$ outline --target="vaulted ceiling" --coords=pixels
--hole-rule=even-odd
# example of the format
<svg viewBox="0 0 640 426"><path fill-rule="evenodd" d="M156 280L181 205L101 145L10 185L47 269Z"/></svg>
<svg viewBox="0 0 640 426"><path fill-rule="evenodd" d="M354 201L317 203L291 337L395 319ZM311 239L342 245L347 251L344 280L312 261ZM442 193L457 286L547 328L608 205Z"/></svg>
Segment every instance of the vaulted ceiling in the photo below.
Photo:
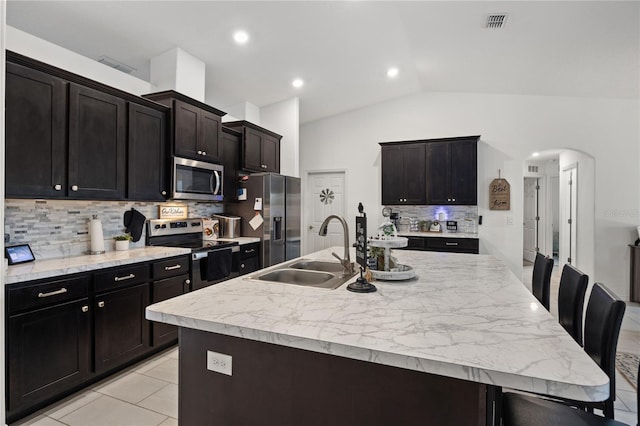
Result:
<svg viewBox="0 0 640 426"><path fill-rule="evenodd" d="M304 1L286 2L264 1L42 1L8 0L7 5L7 24L91 58L108 56L135 68L133 75L148 81L150 59L177 46L206 63L206 102L219 108L245 101L261 107L296 95L300 100L300 119L303 123L382 101L423 91L436 91L639 99L640 88L640 1ZM488 14L507 14L503 29L487 29L484 24ZM250 41L241 47L233 42L231 33L240 27L250 34ZM300 90L292 87L291 82L297 76L306 82ZM398 67L397 78L389 79L386 74L388 67Z"/></svg>

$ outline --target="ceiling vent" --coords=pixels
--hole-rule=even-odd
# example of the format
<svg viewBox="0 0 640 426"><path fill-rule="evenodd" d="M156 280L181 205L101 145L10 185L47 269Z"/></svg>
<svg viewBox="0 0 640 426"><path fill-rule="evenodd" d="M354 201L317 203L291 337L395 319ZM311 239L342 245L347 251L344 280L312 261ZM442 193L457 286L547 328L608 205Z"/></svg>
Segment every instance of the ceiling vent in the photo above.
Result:
<svg viewBox="0 0 640 426"><path fill-rule="evenodd" d="M137 70L130 66L116 60L107 56L102 55L97 61L101 63L111 67L119 71L123 72L127 74L131 74L133 72Z"/></svg>
<svg viewBox="0 0 640 426"><path fill-rule="evenodd" d="M501 29L505 26L507 18L507 14L503 13L504 14L488 14L485 23L485 28L492 29Z"/></svg>

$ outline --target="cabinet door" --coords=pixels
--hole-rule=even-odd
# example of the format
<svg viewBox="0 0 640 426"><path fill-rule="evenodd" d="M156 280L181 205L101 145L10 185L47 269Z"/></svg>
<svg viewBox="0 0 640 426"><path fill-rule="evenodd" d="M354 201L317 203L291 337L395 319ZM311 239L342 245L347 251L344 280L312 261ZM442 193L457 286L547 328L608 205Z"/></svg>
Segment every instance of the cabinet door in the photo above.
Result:
<svg viewBox="0 0 640 426"><path fill-rule="evenodd" d="M35 70L7 62L6 75L6 152L5 170L6 188L6 196L25 197L44 197L48 198L65 197L67 185L66 120L66 84L63 80Z"/></svg>
<svg viewBox="0 0 640 426"><path fill-rule="evenodd" d="M449 194L450 182L450 151L448 142L434 142L428 144L427 151L427 204L435 205L442 204L450 204L451 195Z"/></svg>
<svg viewBox="0 0 640 426"><path fill-rule="evenodd" d="M163 112L130 102L129 106L128 175L127 198L136 200L157 201L162 201L166 199L167 185L165 173L166 153L165 137L166 133L166 118Z"/></svg>
<svg viewBox="0 0 640 426"><path fill-rule="evenodd" d="M280 173L280 140L269 135L262 135L261 158L261 165L263 170L266 172Z"/></svg>
<svg viewBox="0 0 640 426"><path fill-rule="evenodd" d="M403 147L403 160L401 170L403 178L402 183L404 191L404 199L406 204L421 205L426 204L426 149L424 144L408 144Z"/></svg>
<svg viewBox="0 0 640 426"><path fill-rule="evenodd" d="M452 143L450 147L451 153L451 177L450 184L452 201L451 204L464 205L477 205L477 141L470 141L468 142L460 142Z"/></svg>
<svg viewBox="0 0 640 426"><path fill-rule="evenodd" d="M201 133L199 136L198 148L196 153L199 154L199 158L203 160L218 163L221 159L220 138L221 140L221 117L204 110L201 113L201 121L200 125Z"/></svg>
<svg viewBox="0 0 640 426"><path fill-rule="evenodd" d="M198 148L198 141L201 130L199 130L201 109L197 107L175 99L174 104L174 134L175 156L197 159L202 159L201 155L197 154Z"/></svg>
<svg viewBox="0 0 640 426"><path fill-rule="evenodd" d="M126 104L123 99L76 84L70 84L69 93L69 169L68 174L69 196L75 198L108 199L124 199L125 193L126 163Z"/></svg>
<svg viewBox="0 0 640 426"><path fill-rule="evenodd" d="M241 141L239 136L234 135L223 132L221 141L222 145L222 163L224 167L223 192L224 201L237 201L238 181L238 171L240 166L239 162Z"/></svg>
<svg viewBox="0 0 640 426"><path fill-rule="evenodd" d="M401 145L386 145L381 147L382 173L382 205L395 205L404 203L403 173L402 169L403 163L403 150Z"/></svg>
<svg viewBox="0 0 640 426"><path fill-rule="evenodd" d="M105 372L139 356L148 351L150 346L149 323L145 318L145 309L149 304L150 296L149 283L95 296L95 368L97 373Z"/></svg>
<svg viewBox="0 0 640 426"><path fill-rule="evenodd" d="M262 167L262 156L261 152L262 146L262 134L250 128L245 128L244 137L244 147L242 155L243 157L243 169L258 172L265 171Z"/></svg>
<svg viewBox="0 0 640 426"><path fill-rule="evenodd" d="M8 417L21 412L36 404L43 402L83 382L90 374L90 319L88 311L88 299L84 298L13 316L8 318L6 347L7 353L7 361Z"/></svg>
<svg viewBox="0 0 640 426"><path fill-rule="evenodd" d="M178 296L184 293L186 287L184 283L188 283L189 278L189 274L185 274L153 282L153 290L152 303L156 303L165 300ZM151 322L152 332L152 343L154 347L159 346L174 341L178 338L178 328L175 326L158 322Z"/></svg>

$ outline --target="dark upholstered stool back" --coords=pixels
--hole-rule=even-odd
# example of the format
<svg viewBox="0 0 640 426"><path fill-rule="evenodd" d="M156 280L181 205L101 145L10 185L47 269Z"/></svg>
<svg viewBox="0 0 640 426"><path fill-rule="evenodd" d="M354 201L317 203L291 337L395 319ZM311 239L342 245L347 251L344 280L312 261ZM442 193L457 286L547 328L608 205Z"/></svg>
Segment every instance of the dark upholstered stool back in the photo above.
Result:
<svg viewBox="0 0 640 426"><path fill-rule="evenodd" d="M550 296L550 280L553 267L553 259L545 256L537 252L534 264L532 280L532 293L545 308L545 309L549 310Z"/></svg>
<svg viewBox="0 0 640 426"><path fill-rule="evenodd" d="M558 306L559 322L581 347L583 343L582 332L582 328L583 310L585 294L588 284L588 276L567 263L563 268L559 286L558 301Z"/></svg>

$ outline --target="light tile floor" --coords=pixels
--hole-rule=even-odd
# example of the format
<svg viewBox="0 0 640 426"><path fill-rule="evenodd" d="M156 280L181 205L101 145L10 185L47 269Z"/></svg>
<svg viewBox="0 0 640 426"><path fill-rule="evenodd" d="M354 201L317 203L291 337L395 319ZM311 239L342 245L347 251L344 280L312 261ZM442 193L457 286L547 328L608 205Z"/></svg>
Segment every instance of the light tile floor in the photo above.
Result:
<svg viewBox="0 0 640 426"><path fill-rule="evenodd" d="M178 407L178 350L174 347L129 368L65 399L49 406L26 418L11 425L53 426L58 425L91 426L95 425L122 426L164 426L177 425ZM628 304L618 345L620 351L640 354L640 304ZM616 379L617 395L615 416L617 420L633 425L637 422L637 406L635 390L624 377L617 373ZM552 278L551 293L551 313L557 317L557 295L560 271L556 265ZM530 287L532 266L524 266L523 282Z"/></svg>
<svg viewBox="0 0 640 426"><path fill-rule="evenodd" d="M616 370L616 400L614 403L616 420L627 423L630 425L636 425L638 421L637 413L638 411L636 389ZM618 351L636 354L640 354L640 304L636 303L627 302L617 348ZM555 261L551 280L550 311L553 316L557 318L557 299L561 268ZM532 264L527 264L525 261L522 281L531 289Z"/></svg>

